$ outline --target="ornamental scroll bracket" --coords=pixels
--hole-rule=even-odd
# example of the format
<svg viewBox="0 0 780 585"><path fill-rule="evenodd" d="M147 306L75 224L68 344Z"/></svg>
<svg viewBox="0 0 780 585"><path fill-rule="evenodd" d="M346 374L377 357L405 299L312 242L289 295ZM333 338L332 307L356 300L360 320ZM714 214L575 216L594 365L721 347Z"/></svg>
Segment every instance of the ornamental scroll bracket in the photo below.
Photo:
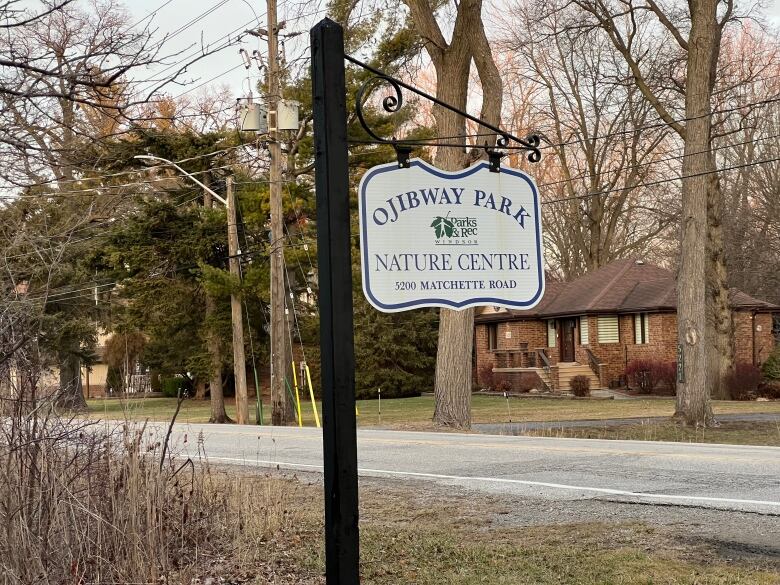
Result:
<svg viewBox="0 0 780 585"><path fill-rule="evenodd" d="M488 157L490 171L500 172L501 159L511 151L526 151L528 162L535 163L541 161L540 136L532 134L523 139L456 108L408 84L345 54L346 60L364 69L372 74L361 86L355 97L355 112L361 126L375 143L392 145L397 154L399 167L408 169L410 154L414 147L428 146L484 149ZM379 135L371 128L364 115L363 105L376 86L386 83L394 92L382 99L382 109L389 114L398 112L403 105L403 90L406 90L450 111L454 112L490 131L484 137L496 140L494 146L487 143L468 145L456 142L438 142L442 139L411 139L385 138Z"/></svg>

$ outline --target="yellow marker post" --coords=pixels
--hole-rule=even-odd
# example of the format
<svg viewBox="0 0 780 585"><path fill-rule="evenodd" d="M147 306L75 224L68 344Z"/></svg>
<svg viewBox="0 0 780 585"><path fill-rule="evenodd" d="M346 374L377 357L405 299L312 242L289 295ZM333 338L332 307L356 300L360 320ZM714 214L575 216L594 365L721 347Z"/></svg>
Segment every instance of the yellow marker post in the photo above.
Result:
<svg viewBox="0 0 780 585"><path fill-rule="evenodd" d="M316 404L313 390L313 386L311 381L310 370L308 364L305 366L307 378L309 390L316 426L317 428L321 428L319 416Z"/></svg>
<svg viewBox="0 0 780 585"><path fill-rule="evenodd" d="M292 369L296 402L298 424L299 428L303 426L302 421L301 405L300 400L298 384L297 379L297 375L294 361L292 361Z"/></svg>

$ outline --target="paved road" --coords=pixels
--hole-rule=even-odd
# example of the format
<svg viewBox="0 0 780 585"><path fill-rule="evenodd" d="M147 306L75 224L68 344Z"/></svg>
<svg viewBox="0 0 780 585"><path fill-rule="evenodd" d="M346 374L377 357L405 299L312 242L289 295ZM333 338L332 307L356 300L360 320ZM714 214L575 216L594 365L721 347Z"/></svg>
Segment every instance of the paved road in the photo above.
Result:
<svg viewBox="0 0 780 585"><path fill-rule="evenodd" d="M597 499L747 511L780 515L780 448L673 443L546 438L374 430L359 430L358 441L360 475L429 481L441 485L456 485L480 492L526 495L560 501L579 499ZM309 428L238 427L231 425L177 424L173 434L176 451L195 455L200 443L211 462L321 472L322 456L321 431Z"/></svg>

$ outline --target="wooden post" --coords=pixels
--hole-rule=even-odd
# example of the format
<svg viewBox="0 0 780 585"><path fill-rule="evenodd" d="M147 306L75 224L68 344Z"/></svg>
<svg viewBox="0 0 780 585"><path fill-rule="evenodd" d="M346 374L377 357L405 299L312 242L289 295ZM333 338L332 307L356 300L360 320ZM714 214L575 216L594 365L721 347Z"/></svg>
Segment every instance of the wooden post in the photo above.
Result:
<svg viewBox="0 0 780 585"><path fill-rule="evenodd" d="M326 579L328 585L359 585L358 483L357 467L352 284L344 52L343 28L326 17L311 30L315 172L317 208L322 406L323 419Z"/></svg>
<svg viewBox="0 0 780 585"><path fill-rule="evenodd" d="M235 390L237 414L237 424L248 424L248 408L243 326L242 300L240 293L233 292L231 296L231 303L233 346ZM240 281L239 251L238 237L236 203L232 177L227 176L226 181L228 229L229 265L231 275Z"/></svg>

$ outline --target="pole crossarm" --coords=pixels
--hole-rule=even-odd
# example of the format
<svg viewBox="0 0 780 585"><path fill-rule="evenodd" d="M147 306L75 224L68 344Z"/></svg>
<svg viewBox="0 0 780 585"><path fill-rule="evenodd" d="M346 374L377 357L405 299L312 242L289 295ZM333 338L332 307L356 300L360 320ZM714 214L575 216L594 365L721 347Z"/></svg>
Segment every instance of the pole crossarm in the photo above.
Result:
<svg viewBox="0 0 780 585"><path fill-rule="evenodd" d="M465 148L466 144L440 143L423 140L398 140L394 137L390 139L382 138L373 131L365 119L362 111L366 92L372 89L377 82L383 82L389 84L393 89L395 95L386 96L382 101L382 108L389 113L394 113L399 111L403 104L403 88L437 105L466 118L495 133L496 137L496 145L470 145L475 148L483 148L488 151L495 149L522 150L530 152L527 156L529 162L535 163L541 161L540 138L537 134L532 134L523 139L467 113L423 91L365 63L345 53L345 59L373 74L373 76L364 82L357 93L355 103L355 111L362 128L376 141L383 144L391 144L398 150L407 150L414 146L437 146ZM510 142L514 142L518 146L510 146Z"/></svg>

